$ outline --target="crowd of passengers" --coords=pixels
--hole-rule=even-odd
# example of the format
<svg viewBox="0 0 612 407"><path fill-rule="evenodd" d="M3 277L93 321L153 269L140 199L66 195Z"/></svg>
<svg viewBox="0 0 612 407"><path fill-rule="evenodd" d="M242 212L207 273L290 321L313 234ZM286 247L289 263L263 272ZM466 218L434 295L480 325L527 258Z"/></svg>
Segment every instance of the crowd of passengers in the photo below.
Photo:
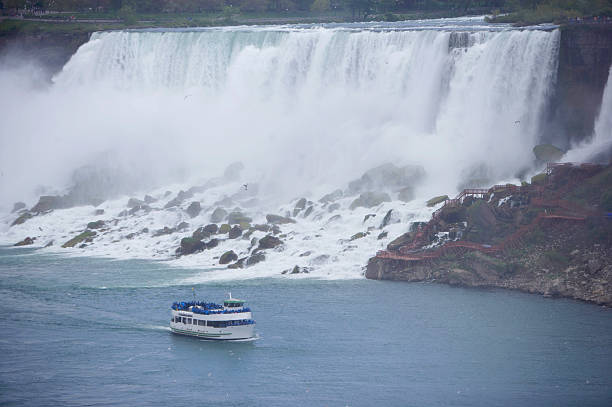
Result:
<svg viewBox="0 0 612 407"><path fill-rule="evenodd" d="M218 328L225 328L229 326L237 326L254 324L256 322L253 320L243 320L221 321L212 321L200 320L195 318L183 317L175 316L171 321L171 322L187 324L189 325L206 326Z"/></svg>
<svg viewBox="0 0 612 407"><path fill-rule="evenodd" d="M222 310L224 307L218 304L210 302L196 301L190 301L188 302L174 302L171 308L175 310L188 310L190 307L197 306L206 310Z"/></svg>

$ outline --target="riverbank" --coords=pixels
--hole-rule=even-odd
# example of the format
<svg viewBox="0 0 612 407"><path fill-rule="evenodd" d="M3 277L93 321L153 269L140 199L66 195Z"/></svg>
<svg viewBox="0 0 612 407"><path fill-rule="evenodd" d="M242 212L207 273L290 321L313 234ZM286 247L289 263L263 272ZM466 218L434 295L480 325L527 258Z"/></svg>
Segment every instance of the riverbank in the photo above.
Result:
<svg viewBox="0 0 612 407"><path fill-rule="evenodd" d="M406 281L428 281L468 287L498 287L546 295L572 298L612 307L612 219L609 213L612 209L612 166L566 166L554 167L550 172L534 179L532 184L520 187L500 186L487 190L476 190L454 202L448 201L428 223L400 237L389 244L387 250L370 259L365 277L372 279Z"/></svg>

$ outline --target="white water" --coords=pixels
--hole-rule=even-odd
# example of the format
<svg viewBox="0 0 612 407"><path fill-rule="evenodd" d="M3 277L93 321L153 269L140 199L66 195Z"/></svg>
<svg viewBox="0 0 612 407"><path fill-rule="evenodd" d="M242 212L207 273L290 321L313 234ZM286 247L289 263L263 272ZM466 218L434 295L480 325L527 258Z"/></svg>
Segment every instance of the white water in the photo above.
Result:
<svg viewBox="0 0 612 407"><path fill-rule="evenodd" d="M331 213L318 203L312 216L282 229L288 236L283 252L270 252L267 261L248 269L205 273L196 278L241 278L275 274L296 264L314 266L313 275L333 278L358 276L370 255L407 229L409 221L426 219L431 211L422 204L431 195L453 194L466 178L489 178L492 182L511 179L530 166L533 146L538 142L541 115L553 83L557 60L558 32L502 30L453 33L443 29L401 30L387 29L305 28L276 27L183 31L108 32L95 34L70 60L48 90L25 90L0 77L10 97L0 100L5 119L1 121L2 205L27 197L34 203L33 187L41 184L61 188L75 167L92 162L117 168L142 185L141 191L161 195L167 188L175 192L219 173L229 162L241 161L247 166L240 183L224 185L196 196L205 209L197 219L187 219L184 211L158 211L123 219L86 249L73 249L73 254L170 259L180 240L198 226L207 223L215 201L240 190L241 182L258 183L260 205L244 210L260 224L266 213L282 213L293 208L290 199L301 195L314 200L360 176L365 170L382 163L421 164L428 178L417 186L417 199L407 204L396 201L370 209L348 210L352 198L343 198L339 212ZM0 240L10 243L29 235L39 236L38 245L50 241L62 244L93 219L91 206L56 211L7 230ZM231 248L246 255L249 241L223 243L218 249L172 261L179 266L214 267L220 254ZM348 243L349 236L379 224L390 207L404 223L388 226L388 238L377 240L378 228L365 238ZM189 232L156 238L146 234L128 241L124 238L129 232L175 225L185 219L192 225ZM112 220L126 207L124 198L103 204L106 214L97 218ZM22 107L26 100L36 120L24 120ZM331 256L319 265L311 259L319 255ZM329 223L330 216L341 212L342 219ZM363 217L370 212L378 215L364 224ZM298 256L307 250L313 251L312 258ZM190 183L167 187L177 180ZM16 215L9 215L3 222L11 222Z"/></svg>
<svg viewBox="0 0 612 407"><path fill-rule="evenodd" d="M578 145L568 151L564 158L564 161L575 162L586 162L599 161L607 164L612 158L612 68L611 66L605 90L603 94L601 106L599 114L595 124L593 137L588 141Z"/></svg>

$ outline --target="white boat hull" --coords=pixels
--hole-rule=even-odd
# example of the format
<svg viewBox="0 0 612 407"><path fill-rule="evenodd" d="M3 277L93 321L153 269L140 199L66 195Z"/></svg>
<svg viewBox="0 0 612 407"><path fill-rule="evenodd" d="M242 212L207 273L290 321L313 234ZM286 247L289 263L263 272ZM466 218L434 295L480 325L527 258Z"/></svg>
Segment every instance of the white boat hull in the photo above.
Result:
<svg viewBox="0 0 612 407"><path fill-rule="evenodd" d="M224 328L205 327L178 323L171 323L171 331L176 334L190 336L208 340L240 340L255 338L254 329L254 325L231 326Z"/></svg>

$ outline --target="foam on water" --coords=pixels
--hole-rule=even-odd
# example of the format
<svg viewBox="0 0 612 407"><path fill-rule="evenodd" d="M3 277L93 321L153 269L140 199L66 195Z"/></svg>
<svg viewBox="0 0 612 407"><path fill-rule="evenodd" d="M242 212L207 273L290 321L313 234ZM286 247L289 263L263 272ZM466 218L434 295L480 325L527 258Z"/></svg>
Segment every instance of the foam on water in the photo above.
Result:
<svg viewBox="0 0 612 407"><path fill-rule="evenodd" d="M174 267L204 269L179 284L218 280L281 276L285 278L360 278L368 258L410 227L409 222L427 220L434 208L426 208L423 203L433 195L454 194L465 180L485 178L493 182L512 178L531 167L531 149L538 141L541 113L546 105L555 74L559 31L515 30L483 24L482 18L399 23L309 26L241 27L217 29L121 31L96 33L83 45L54 79L54 85L45 90L24 90L7 82L8 97L0 101L5 120L0 121L0 161L6 164L0 183L3 207L28 197L31 204L35 203L35 185L47 185L43 191L61 191L73 169L83 164L112 166L121 170L117 182L128 180L159 199L152 212L119 218L128 196L103 202L104 215L94 216L92 207L75 207L41 215L10 228L16 213L3 216L1 243L13 243L27 236L37 236L37 245L54 244L45 251L62 254L164 260ZM250 253L250 240L227 240L214 249L179 258L174 256L181 239L208 222L217 201L240 192L243 183L259 186L253 196L239 196L226 209L238 206L257 223L265 223L265 215L291 212L297 196L313 201L313 214L281 227L285 242L282 251L268 250L266 261L242 270L219 268L218 257L231 248L241 257ZM422 165L427 178L416 186L416 199L408 204L394 199L373 208L348 209L355 195L339 199L340 208L332 213L317 198L359 177L365 170L386 162ZM218 184L186 201L182 207L166 210L162 206L181 189L199 185L237 159L246 165L240 180ZM58 246L84 230L89 221L105 220L108 226L86 248L63 249ZM151 233L166 226L173 227L185 220L190 229L154 238ZM379 240L381 220L391 208L398 222L385 227L388 236ZM190 201L201 201L204 210L193 220L183 211ZM283 275L279 273L296 265L313 268L309 274ZM37 120L18 120L24 101L37 115ZM350 241L353 234L370 231L365 237ZM36 157L36 172L27 157ZM264 232L255 232L251 237L263 238ZM173 193L164 199L166 189Z"/></svg>

